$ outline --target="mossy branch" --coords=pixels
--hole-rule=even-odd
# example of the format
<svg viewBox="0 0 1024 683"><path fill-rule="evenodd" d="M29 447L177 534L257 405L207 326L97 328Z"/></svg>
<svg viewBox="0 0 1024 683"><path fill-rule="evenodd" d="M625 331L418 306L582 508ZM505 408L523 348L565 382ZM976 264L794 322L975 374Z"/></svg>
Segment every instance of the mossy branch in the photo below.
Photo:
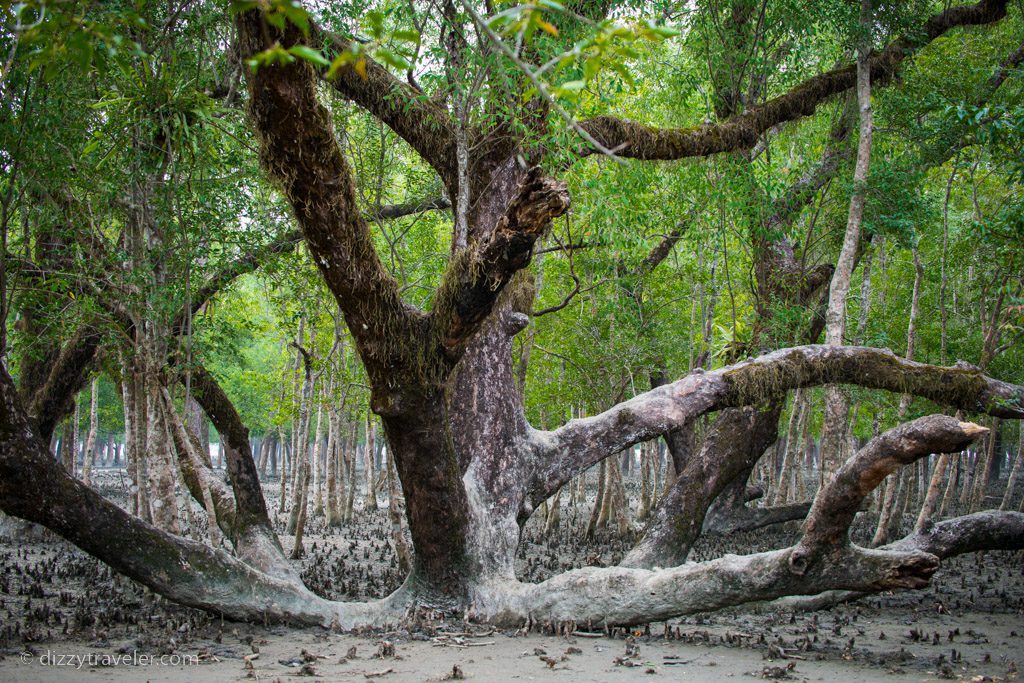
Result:
<svg viewBox="0 0 1024 683"><path fill-rule="evenodd" d="M856 65L847 65L807 79L787 92L719 123L683 128L660 128L610 116L596 117L582 123L581 127L605 147L614 149L618 156L647 160L673 160L752 148L762 134L777 125L813 114L819 105L836 95L852 88L856 82ZM1001 20L1006 14L1006 0L984 0L978 4L952 7L929 18L921 30L907 34L873 55L870 60L871 80L874 87L890 81L905 59L932 41L956 27L985 24ZM584 154L594 154L596 149L587 149Z"/></svg>
<svg viewBox="0 0 1024 683"><path fill-rule="evenodd" d="M567 481L605 457L689 423L698 416L724 408L758 404L795 388L833 384L848 384L922 397L946 406L1012 419L1024 419L1024 387L993 379L972 366L941 367L902 359L889 350L850 346L808 345L784 349L711 372L698 371L627 400L596 416L571 421L552 432L537 432L534 442L539 458L533 497L550 495Z"/></svg>

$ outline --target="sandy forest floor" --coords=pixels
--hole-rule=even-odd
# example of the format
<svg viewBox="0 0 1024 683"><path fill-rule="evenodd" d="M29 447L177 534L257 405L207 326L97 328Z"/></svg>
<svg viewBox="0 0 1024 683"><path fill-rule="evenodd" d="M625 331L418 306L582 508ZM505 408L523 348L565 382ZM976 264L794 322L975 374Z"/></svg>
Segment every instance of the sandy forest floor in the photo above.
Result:
<svg viewBox="0 0 1024 683"><path fill-rule="evenodd" d="M0 681L286 681L295 678L391 682L456 680L505 681L749 680L851 681L1014 680L1024 659L1024 553L991 552L946 562L927 591L883 595L810 615L764 608L739 609L613 632L559 637L538 632L498 631L458 622L424 622L413 628L353 635L322 630L231 623L202 612L173 606L121 577L68 544L9 519L0 520ZM382 596L401 582L387 533L385 511L357 513L358 521L331 534L315 524L307 536L304 576L311 587L327 596L347 599ZM564 510L559 534L545 539L532 519L520 558L521 577L536 581L568 568L617 561L630 543L605 537L588 544L580 541L587 512ZM692 559L763 550L792 542L796 529L703 540Z"/></svg>

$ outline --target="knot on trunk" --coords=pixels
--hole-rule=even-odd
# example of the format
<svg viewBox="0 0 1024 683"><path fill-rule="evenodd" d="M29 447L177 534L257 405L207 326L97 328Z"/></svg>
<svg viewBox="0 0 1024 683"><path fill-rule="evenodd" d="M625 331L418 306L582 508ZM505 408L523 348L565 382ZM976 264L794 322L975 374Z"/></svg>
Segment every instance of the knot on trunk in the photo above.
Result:
<svg viewBox="0 0 1024 683"><path fill-rule="evenodd" d="M495 230L496 241L503 236L510 240L514 236L531 237L530 246L543 232L554 218L564 215L570 207L571 203L567 185L564 181L545 176L540 168L535 166L529 170L526 177L517 190L514 198L497 224Z"/></svg>
<svg viewBox="0 0 1024 683"><path fill-rule="evenodd" d="M881 590L902 589L918 589L927 586L931 577L939 567L939 557L926 553L915 553L901 557L901 561L896 563L875 583L875 587Z"/></svg>

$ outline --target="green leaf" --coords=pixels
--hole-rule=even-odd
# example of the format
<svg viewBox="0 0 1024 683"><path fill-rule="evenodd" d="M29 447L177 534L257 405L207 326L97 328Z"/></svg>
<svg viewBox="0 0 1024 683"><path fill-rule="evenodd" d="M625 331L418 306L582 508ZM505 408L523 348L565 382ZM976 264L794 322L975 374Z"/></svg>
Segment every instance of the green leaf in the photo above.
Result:
<svg viewBox="0 0 1024 683"><path fill-rule="evenodd" d="M409 43L419 43L420 39L420 34L417 30L401 29L392 33L392 37L396 40Z"/></svg>
<svg viewBox="0 0 1024 683"><path fill-rule="evenodd" d="M385 64L404 71L409 69L413 66L400 55L386 48L381 48L375 52L375 57L380 61Z"/></svg>
<svg viewBox="0 0 1024 683"><path fill-rule="evenodd" d="M305 45L296 45L288 49L289 53L303 60L321 67L330 66L330 61L325 58L320 51Z"/></svg>

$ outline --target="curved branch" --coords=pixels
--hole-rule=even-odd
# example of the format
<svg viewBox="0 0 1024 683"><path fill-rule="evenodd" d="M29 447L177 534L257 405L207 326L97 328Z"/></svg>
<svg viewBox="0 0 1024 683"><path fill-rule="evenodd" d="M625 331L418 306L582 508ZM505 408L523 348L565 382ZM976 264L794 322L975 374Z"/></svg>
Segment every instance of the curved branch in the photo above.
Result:
<svg viewBox="0 0 1024 683"><path fill-rule="evenodd" d="M988 510L946 520L938 523L925 530L880 548L880 550L923 551L943 559L968 553L989 550L1018 550L1024 548L1024 514L1010 511ZM770 602L771 607L797 611L812 611L826 609L867 596L869 592L852 590L830 590L817 595L795 595Z"/></svg>
<svg viewBox="0 0 1024 683"><path fill-rule="evenodd" d="M730 509L728 516L720 518L716 516L716 511L714 507L709 510L702 530L703 534L728 534L747 531L753 531L768 526L792 521L803 520L807 515L811 506L811 502L802 502L762 508L748 508Z"/></svg>
<svg viewBox="0 0 1024 683"><path fill-rule="evenodd" d="M45 382L35 391L30 400L28 411L35 419L35 427L44 440L49 440L59 422L71 412L75 396L84 387L104 334L86 323L77 330L72 338L63 346L49 369Z"/></svg>
<svg viewBox="0 0 1024 683"><path fill-rule="evenodd" d="M366 603L331 602L317 596L300 583L277 578L250 567L225 552L188 539L170 534L134 517L69 475L50 454L45 443L32 431L29 420L19 404L15 388L7 370L0 365L0 507L6 513L46 526L119 572L147 586L170 600L240 620L285 622L351 628L361 625L381 625L402 615L404 595L400 592L385 600Z"/></svg>
<svg viewBox="0 0 1024 683"><path fill-rule="evenodd" d="M945 415L930 415L898 426L873 439L841 467L834 477L817 495L809 514L803 538L794 553L794 561L804 554L809 555L825 547L849 544L848 530L863 501L887 476L900 468L930 454L955 453L963 450L978 437L989 430L973 423L965 423Z"/></svg>
<svg viewBox="0 0 1024 683"><path fill-rule="evenodd" d="M611 454L657 436L683 424L697 416L723 408L755 404L794 388L830 384L849 384L919 396L947 406L1009 418L1024 418L1024 387L995 380L973 367L941 367L904 360L887 350L849 346L808 345L781 350L711 372L696 372L623 402L598 415L571 421L551 432L535 432L534 442L541 460L530 498L548 497L573 476Z"/></svg>
<svg viewBox="0 0 1024 683"><path fill-rule="evenodd" d="M358 208L353 173L334 135L330 113L319 103L312 67L301 59L291 64L266 65L248 73L247 82L251 97L250 113L261 144L262 163L269 175L276 181L293 208L312 256L339 305L371 378L376 382L387 376L395 364L415 355L420 342L422 314L401 301L398 285L380 261L368 227ZM258 9L238 14L240 52L245 59L261 51L275 39L287 48L302 40L294 26L282 34L265 23ZM385 104L397 117L418 117L416 108L407 111L399 97ZM352 72L347 78L351 81L360 77ZM368 82L374 83L379 76L371 76Z"/></svg>
<svg viewBox="0 0 1024 683"><path fill-rule="evenodd" d="M334 78L326 79L327 68L321 68L318 73L333 90L366 110L406 141L440 176L447 188L457 187L456 146L453 122L449 113L443 106L394 76L384 67L371 58L365 58L365 75L358 73L352 64L338 69ZM330 59L351 49L351 41L316 26L311 26L311 41L327 44Z"/></svg>
<svg viewBox="0 0 1024 683"><path fill-rule="evenodd" d="M517 619L589 621L596 624L641 623L793 594L813 594L831 590L874 592L897 588L920 588L926 585L940 562L936 553L993 546L1018 547L1024 544L1024 525L1017 520L971 520L917 542L873 551L850 545L847 530L863 499L888 473L933 451L947 452L961 449L986 430L939 414L902 425L873 440L818 492L803 538L791 548L742 556L727 556L713 561L653 570L616 567L608 569L588 568L568 572L536 585L518 585L516 590L489 595L494 604L484 604L496 620L513 621Z"/></svg>
<svg viewBox="0 0 1024 683"><path fill-rule="evenodd" d="M618 156L647 160L671 160L752 148L762 134L778 124L813 114L819 105L833 96L852 88L856 81L855 65L847 65L810 78L784 94L717 124L706 124L689 128L663 129L609 116L597 117L584 122L580 125L604 147L614 149ZM870 60L871 80L875 86L889 81L906 58L921 48L955 27L986 24L1001 20L1006 14L1006 0L984 0L974 5L952 7L930 18L921 31L906 35L872 56ZM582 154L594 154L596 149L587 149Z"/></svg>
<svg viewBox="0 0 1024 683"><path fill-rule="evenodd" d="M195 399L210 419L219 434L225 441L228 474L236 500L236 525L243 526L257 525L272 529L268 515L249 441L249 433L230 400L212 375L200 364L191 369L191 388Z"/></svg>

